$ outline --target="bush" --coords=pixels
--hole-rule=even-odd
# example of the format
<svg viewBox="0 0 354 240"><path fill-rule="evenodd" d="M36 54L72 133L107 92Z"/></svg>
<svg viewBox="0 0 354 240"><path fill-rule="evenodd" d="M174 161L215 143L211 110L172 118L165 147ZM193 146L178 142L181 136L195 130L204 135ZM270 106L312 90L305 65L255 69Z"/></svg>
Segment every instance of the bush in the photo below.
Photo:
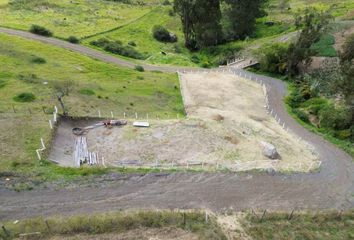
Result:
<svg viewBox="0 0 354 240"><path fill-rule="evenodd" d="M25 92L23 93L21 93L17 95L13 98L15 100L13 101L22 102L30 102L34 101L36 97L35 96L34 94Z"/></svg>
<svg viewBox="0 0 354 240"><path fill-rule="evenodd" d="M177 36L171 33L165 28L159 25L155 25L153 28L152 33L153 31L153 37L157 40L163 42L177 42Z"/></svg>
<svg viewBox="0 0 354 240"><path fill-rule="evenodd" d="M101 39L95 40L90 42L90 44L104 49L105 51L136 59L144 59L145 57L140 53L130 46L124 46L121 41L111 41L107 39L103 38L99 38Z"/></svg>
<svg viewBox="0 0 354 240"><path fill-rule="evenodd" d="M136 70L140 72L144 72L145 71L143 67L139 65L137 65L136 67L135 65L135 70Z"/></svg>
<svg viewBox="0 0 354 240"><path fill-rule="evenodd" d="M350 139L352 136L351 129L345 129L347 130L342 130L335 133L335 137L336 137L342 140Z"/></svg>
<svg viewBox="0 0 354 240"><path fill-rule="evenodd" d="M46 60L44 58L40 57L34 57L31 61L32 63L41 64L45 64L46 62Z"/></svg>
<svg viewBox="0 0 354 240"><path fill-rule="evenodd" d="M337 107L337 108L332 104L330 104L326 106L326 107L319 111L319 115L320 125L323 128L331 129L336 130L344 130L350 128L351 124L351 111L350 111L345 107Z"/></svg>
<svg viewBox="0 0 354 240"><path fill-rule="evenodd" d="M287 67L287 52L288 50L287 45L283 44L273 44L261 49L258 54L260 55L260 69L265 72L268 72L278 74L285 74Z"/></svg>
<svg viewBox="0 0 354 240"><path fill-rule="evenodd" d="M54 34L52 32L44 27L37 25L32 25L30 29L30 32L35 34L44 36L49 37L50 37Z"/></svg>
<svg viewBox="0 0 354 240"><path fill-rule="evenodd" d="M191 55L191 60L192 62L197 64L200 63L200 60L198 56L197 55L193 55L192 57Z"/></svg>
<svg viewBox="0 0 354 240"><path fill-rule="evenodd" d="M74 44L78 44L80 41L77 37L73 36L69 36L67 40L69 40L67 41Z"/></svg>
<svg viewBox="0 0 354 240"><path fill-rule="evenodd" d="M129 45L134 47L137 46L135 42L133 41L129 41L128 44Z"/></svg>
<svg viewBox="0 0 354 240"><path fill-rule="evenodd" d="M305 100L301 93L300 92L297 88L294 88L291 92L289 96L287 97L286 98L286 102L291 108L295 108L299 107L301 103L305 102Z"/></svg>

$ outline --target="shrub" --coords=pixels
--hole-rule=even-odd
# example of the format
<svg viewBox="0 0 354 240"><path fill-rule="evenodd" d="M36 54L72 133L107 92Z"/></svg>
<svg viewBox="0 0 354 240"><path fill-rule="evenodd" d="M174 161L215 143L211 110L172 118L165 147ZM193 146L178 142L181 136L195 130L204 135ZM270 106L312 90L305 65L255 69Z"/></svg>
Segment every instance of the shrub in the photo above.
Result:
<svg viewBox="0 0 354 240"><path fill-rule="evenodd" d="M336 108L333 104L329 104L321 110L320 109L319 114L320 126L324 128L336 130L343 130L348 129L351 125L351 112L345 107L338 107Z"/></svg>
<svg viewBox="0 0 354 240"><path fill-rule="evenodd" d="M153 37L157 40L163 42L177 42L177 36L171 33L165 28L159 25L155 25L153 28L152 33L153 31Z"/></svg>
<svg viewBox="0 0 354 240"><path fill-rule="evenodd" d="M49 37L50 37L54 34L52 32L44 27L37 25L32 25L30 29L30 32L35 34L44 36Z"/></svg>
<svg viewBox="0 0 354 240"><path fill-rule="evenodd" d="M101 39L95 40L90 42L90 44L104 49L105 51L136 59L144 59L145 57L140 53L130 46L124 46L121 41L111 41L107 39L103 38L99 38Z"/></svg>
<svg viewBox="0 0 354 240"><path fill-rule="evenodd" d="M32 63L41 64L45 64L46 62L46 60L44 58L40 57L34 57L31 61Z"/></svg>
<svg viewBox="0 0 354 240"><path fill-rule="evenodd" d="M191 60L192 62L197 64L200 63L200 60L198 56L197 55L193 55L192 57L191 55Z"/></svg>
<svg viewBox="0 0 354 240"><path fill-rule="evenodd" d="M169 0L164 0L162 3L162 5L170 5L171 4Z"/></svg>
<svg viewBox="0 0 354 240"><path fill-rule="evenodd" d="M287 46L284 44L273 44L261 49L258 54L260 55L260 69L265 72L268 72L278 74L285 74L287 67Z"/></svg>
<svg viewBox="0 0 354 240"><path fill-rule="evenodd" d="M84 88L86 89L82 89L78 92L81 94L86 95L95 95L95 92L93 91L94 90L88 89Z"/></svg>
<svg viewBox="0 0 354 240"><path fill-rule="evenodd" d="M352 129L345 129L347 130L342 130L335 133L335 136L340 139L343 140L350 139L352 135L351 130Z"/></svg>
<svg viewBox="0 0 354 240"><path fill-rule="evenodd" d="M34 94L25 92L23 93L21 93L15 96L13 99L18 102L30 102L34 101L36 97L35 96Z"/></svg>
<svg viewBox="0 0 354 240"><path fill-rule="evenodd" d="M136 67L135 65L135 70L136 70L140 72L144 72L145 71L143 67L139 65L137 65Z"/></svg>
<svg viewBox="0 0 354 240"><path fill-rule="evenodd" d="M78 44L80 41L77 37L73 36L69 36L67 40L69 40L67 41L74 44Z"/></svg>
<svg viewBox="0 0 354 240"><path fill-rule="evenodd" d="M129 41L128 44L129 45L134 47L137 46L135 42L133 41Z"/></svg>
<svg viewBox="0 0 354 240"><path fill-rule="evenodd" d="M292 91L289 96L286 97L286 102L291 108L295 108L299 107L301 103L305 101L302 96L298 91Z"/></svg>

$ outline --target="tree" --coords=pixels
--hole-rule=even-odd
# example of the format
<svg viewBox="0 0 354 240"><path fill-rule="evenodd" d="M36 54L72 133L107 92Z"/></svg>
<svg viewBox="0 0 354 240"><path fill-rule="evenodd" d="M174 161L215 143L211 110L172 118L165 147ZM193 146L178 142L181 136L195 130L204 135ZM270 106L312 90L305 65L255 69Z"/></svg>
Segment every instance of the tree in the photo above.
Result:
<svg viewBox="0 0 354 240"><path fill-rule="evenodd" d="M260 67L262 71L278 74L285 74L287 67L287 57L288 47L286 44L282 43L277 43L272 45L261 47L263 48L258 51Z"/></svg>
<svg viewBox="0 0 354 240"><path fill-rule="evenodd" d="M288 60L287 67L288 75L290 78L295 76L299 74L299 70L298 67L300 63L307 65L311 62L311 58L316 52L311 47L314 43L318 42L321 36L326 30L329 23L332 17L328 12L321 13L308 9L306 15L300 18L302 21L300 25L303 27L298 38L296 42L290 44L288 51Z"/></svg>
<svg viewBox="0 0 354 240"><path fill-rule="evenodd" d="M228 24L230 29L227 30L228 34L228 38L235 39L243 39L252 34L255 30L256 18L260 17L265 15L265 10L264 12L263 7L267 0L223 0L226 4L225 12Z"/></svg>
<svg viewBox="0 0 354 240"><path fill-rule="evenodd" d="M65 107L63 99L65 96L69 96L69 94L72 90L73 86L74 86L73 81L69 80L65 80L67 81L55 81L53 84L53 93L56 98L59 102L63 112L64 117L65 116L69 115L68 114L67 108Z"/></svg>
<svg viewBox="0 0 354 240"><path fill-rule="evenodd" d="M209 46L216 45L222 40L222 28L220 23L221 19L220 0L174 0L174 10L181 18L182 26L185 39L185 46L191 50L195 50L201 48Z"/></svg>

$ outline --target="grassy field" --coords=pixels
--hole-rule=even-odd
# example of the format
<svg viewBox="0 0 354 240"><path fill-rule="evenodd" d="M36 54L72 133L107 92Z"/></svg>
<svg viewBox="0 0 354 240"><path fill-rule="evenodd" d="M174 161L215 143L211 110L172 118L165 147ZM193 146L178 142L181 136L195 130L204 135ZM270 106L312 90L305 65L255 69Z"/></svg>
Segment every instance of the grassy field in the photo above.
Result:
<svg viewBox="0 0 354 240"><path fill-rule="evenodd" d="M121 3L112 1L96 0L73 0L75 1L67 0L58 1L50 0L38 0L34 1L28 0L0 0L0 25L23 30L28 30L32 24L36 24L44 26L54 32L55 37L66 38L72 35L80 38L101 32L124 25L133 21L152 10L159 1L157 0L145 0L146 5L133 4L135 5Z"/></svg>
<svg viewBox="0 0 354 240"><path fill-rule="evenodd" d="M354 238L354 210L343 212L344 213L336 212L301 213L296 213L289 219L291 213L270 213L266 214L262 221L260 220L262 213L260 213L256 216L252 214L247 215L243 222L243 228L252 239L257 240L266 240L270 239L277 240L281 240L285 239L290 240L295 240L299 239L306 240L315 240L319 239L324 240L345 240Z"/></svg>
<svg viewBox="0 0 354 240"><path fill-rule="evenodd" d="M136 112L144 116L147 112L152 117L157 115L161 118L175 118L176 114L183 115L184 110L179 88L177 75L157 72L141 72L106 64L78 54L48 45L19 38L0 34L0 60L2 64L0 78L0 110L1 114L0 121L0 139L1 149L0 174L19 172L37 175L44 178L57 173L61 175L76 175L72 172L55 167L49 169L36 160L35 149L39 148L39 138L43 137L47 144L51 138L48 119L52 118L53 104L59 105L54 97L52 87L53 82L69 80L74 82L71 94L63 99L72 116L97 116L98 108L102 115L108 117L112 110L116 116L123 117L123 111L131 116ZM36 98L31 102L18 102L17 96L22 93L31 93ZM77 174L89 174L91 170L80 170ZM44 59L45 63L38 63L38 58ZM43 108L48 113L44 115Z"/></svg>
<svg viewBox="0 0 354 240"><path fill-rule="evenodd" d="M282 10L278 8L280 0L271 0L267 8L268 16L258 19L255 33L246 41L237 41L214 47L207 48L197 52L191 53L184 47L180 21L179 17L171 14L172 9L171 5L161 5L159 0L144 0L143 6L135 1L131 4L127 4L104 0L78 0L72 1L66 0L58 2L53 0L30 1L26 0L12 0L13 4L9 4L9 0L0 0L0 25L17 29L28 30L32 24L37 24L45 27L54 32L54 37L65 38L72 35L82 39L84 44L90 46L90 41L104 37L113 40L121 40L125 46L130 41L137 43L135 49L146 56L145 62L152 64L161 64L187 66L201 66L206 67L217 66L225 56L238 52L243 49L256 48L268 42L281 35L286 34L295 30L292 25L295 15L302 12L307 7L314 7L320 10L327 10L332 6L334 16L344 17L351 14L354 4L349 0L340 1L316 0L307 1L301 0L290 0L290 9ZM161 25L178 35L178 43L162 43L155 40L152 36L151 29L156 25ZM267 25L266 22L274 22L272 26Z"/></svg>
<svg viewBox="0 0 354 240"><path fill-rule="evenodd" d="M212 239L217 240L227 240L221 229L217 224L215 217L209 217L208 222L205 222L205 216L203 212L196 211L192 212L157 211L138 211L134 212L120 212L107 214L65 217L58 217L46 219L38 218L22 220L17 224L10 222L4 223L5 229L7 229L8 237L4 231L0 231L0 238L8 239L12 239L19 236L19 234L38 232L42 233L34 237L42 239L50 239L54 236L60 239L78 236L78 239L82 239L78 235L85 234L92 239L100 237L100 234L114 233L116 235L135 230L145 231L147 232L151 229L157 229L170 228L181 229L188 233L192 233L202 240ZM138 239L134 237L127 239ZM111 239L109 238L101 238L104 239Z"/></svg>

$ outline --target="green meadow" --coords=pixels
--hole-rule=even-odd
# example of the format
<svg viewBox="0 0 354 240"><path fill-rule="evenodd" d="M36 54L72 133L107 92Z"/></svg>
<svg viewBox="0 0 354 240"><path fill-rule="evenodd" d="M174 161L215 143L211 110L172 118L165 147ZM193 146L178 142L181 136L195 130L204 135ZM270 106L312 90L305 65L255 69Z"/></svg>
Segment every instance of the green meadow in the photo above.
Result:
<svg viewBox="0 0 354 240"><path fill-rule="evenodd" d="M49 170L41 167L41 163L37 160L35 151L40 145L39 138L44 137L46 144L50 142L51 137L48 121L52 117L53 105L60 106L53 93L53 83L70 80L73 84L70 94L63 99L71 116L97 116L99 109L102 116L109 117L112 110L117 117L122 117L125 111L130 117L137 113L144 116L148 113L151 117L158 116L162 118L175 118L177 114L183 115L184 109L180 93L177 74L146 71L142 72L104 63L79 54L41 43L1 34L0 35L0 60L1 64L0 83L0 145L2 150L0 164L1 173L25 172L26 173L37 174L37 170L55 173L54 169ZM65 171L54 168L65 175Z"/></svg>

